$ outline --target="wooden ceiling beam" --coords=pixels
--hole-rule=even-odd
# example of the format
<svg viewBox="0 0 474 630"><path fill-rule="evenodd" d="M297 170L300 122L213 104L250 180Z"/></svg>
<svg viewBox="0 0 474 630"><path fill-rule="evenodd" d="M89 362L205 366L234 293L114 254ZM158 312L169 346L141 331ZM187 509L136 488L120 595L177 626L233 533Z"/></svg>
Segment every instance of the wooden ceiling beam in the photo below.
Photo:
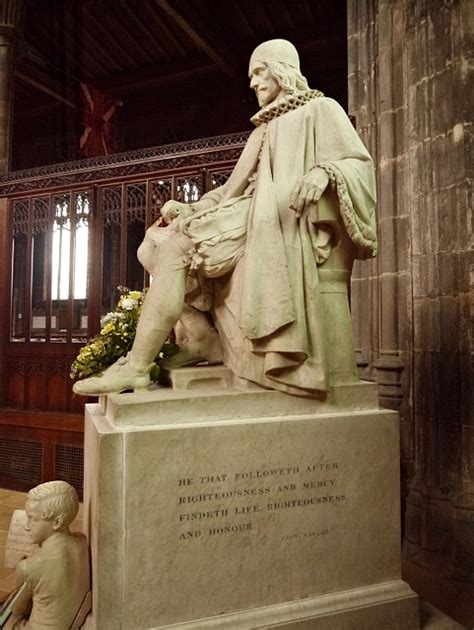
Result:
<svg viewBox="0 0 474 630"><path fill-rule="evenodd" d="M168 85L174 83L181 83L194 77L212 73L217 71L218 67L214 64L210 64L203 66L195 67L191 69L184 69L178 72L174 72L173 74L155 76L148 79L137 80L134 84L127 84L122 89L114 91L114 93L123 94L131 90L135 90L140 88L151 87L156 88L160 86Z"/></svg>
<svg viewBox="0 0 474 630"><path fill-rule="evenodd" d="M97 56L102 58L102 65L104 68L104 61L106 65L107 63L106 72L112 67L115 71L120 67L114 55L110 53L106 46L102 42L92 38L89 31L85 30L84 35L84 47L87 47L91 50L97 50ZM94 73L87 68L85 68L85 78L92 76L98 73Z"/></svg>
<svg viewBox="0 0 474 630"><path fill-rule="evenodd" d="M181 13L167 0L154 0L155 4L179 26L194 43L198 47L207 54L209 58L227 74L233 78L238 78L238 74L235 68L216 46L193 25L188 17L186 17Z"/></svg>
<svg viewBox="0 0 474 630"><path fill-rule="evenodd" d="M185 58L181 58L161 65L158 69L155 63L142 68L93 77L91 81L98 89L109 90L116 95L140 88L181 82L194 73L201 74L206 74L219 71L220 67L215 63L209 62L206 54L200 53ZM306 68L321 64L321 60L324 60L324 66L337 66L342 62L339 54L328 54L334 51L339 51L346 46L346 39L342 35L308 42L303 33L299 31L294 31L292 40L304 58L302 70L304 74ZM235 58L241 61L242 68L246 69L246 64L254 43L247 40L242 42L240 47L235 50ZM248 84L245 70L238 75L239 85Z"/></svg>
<svg viewBox="0 0 474 630"><path fill-rule="evenodd" d="M89 30L91 34L91 37L98 36L101 41L103 46L107 46L110 52L115 58L120 67L127 67L129 61L125 47L120 45L111 34L109 30L103 25L103 17L99 14L93 13L96 8L94 3L86 3L84 6L84 19L89 21L90 25Z"/></svg>
<svg viewBox="0 0 474 630"><path fill-rule="evenodd" d="M156 29L157 33L159 33L167 47L171 45L171 50L174 48L180 56L186 56L186 49L179 40L179 38L175 36L162 19L160 19L154 8L150 6L150 1L152 2L155 0L142 0L142 8L145 12L149 22L153 25L152 28Z"/></svg>
<svg viewBox="0 0 474 630"><path fill-rule="evenodd" d="M190 59L181 59L176 61L161 65L158 72L156 64L150 65L139 70L130 70L94 78L94 85L103 90L109 90L116 95L120 94L148 86L155 86L167 84L174 82L179 83L194 74L204 74L214 72L218 72L219 69L217 65L209 61L206 55L199 54Z"/></svg>
<svg viewBox="0 0 474 630"><path fill-rule="evenodd" d="M126 16L127 21L138 37L143 46L148 46L153 49L154 54L158 53L159 56L168 59L169 55L164 47L159 42L158 38L149 29L146 21L137 15L136 9L131 9L125 0L119 0L119 4Z"/></svg>
<svg viewBox="0 0 474 630"><path fill-rule="evenodd" d="M46 114L51 110L62 107L61 103L56 100L41 104L25 110L17 110L15 114L15 120L21 122L25 119L29 119L33 116L41 116Z"/></svg>
<svg viewBox="0 0 474 630"><path fill-rule="evenodd" d="M110 11L108 15L108 23L112 28L112 32L108 38L115 37L126 46L126 49L131 56L132 54L136 62L142 63L145 58L145 63L151 63L154 61L153 56L150 55L144 43L136 39L129 31L129 25L125 24L123 20L124 18L123 13Z"/></svg>
<svg viewBox="0 0 474 630"><path fill-rule="evenodd" d="M246 14L241 7L239 2L236 2L233 9L244 26L248 32L246 34L248 39L253 39L255 36L254 29L251 23Z"/></svg>
<svg viewBox="0 0 474 630"><path fill-rule="evenodd" d="M72 109L76 109L77 105L73 102L64 97L55 89L51 87L43 82L32 77L18 70L15 70L15 77L24 83L50 96L56 100L64 104L68 107Z"/></svg>
<svg viewBox="0 0 474 630"><path fill-rule="evenodd" d="M103 61L96 58L90 53L88 47L84 46L84 42L80 42L74 35L73 33L75 29L72 25L77 25L77 22L75 21L73 16L71 16L71 23L68 25L64 24L62 31L64 39L68 41L73 47L79 49L82 56L83 68L86 64L91 67L91 72L97 74L97 67L100 72L105 72L107 68L103 65ZM63 54L65 54L65 48L62 47Z"/></svg>

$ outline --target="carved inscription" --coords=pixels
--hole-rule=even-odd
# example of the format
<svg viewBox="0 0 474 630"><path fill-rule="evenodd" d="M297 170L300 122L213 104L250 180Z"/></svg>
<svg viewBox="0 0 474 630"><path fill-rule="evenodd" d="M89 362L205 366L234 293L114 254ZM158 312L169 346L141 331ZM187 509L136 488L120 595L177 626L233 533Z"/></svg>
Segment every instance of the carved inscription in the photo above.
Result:
<svg viewBox="0 0 474 630"><path fill-rule="evenodd" d="M38 545L32 543L29 534L25 529L27 519L25 510L14 510L11 521L4 556L4 566L12 569L16 567L20 560L29 556L38 549Z"/></svg>
<svg viewBox="0 0 474 630"><path fill-rule="evenodd" d="M340 479L341 467L340 462L326 462L247 470L220 471L212 474L204 474L177 479L178 529L179 540L191 540L209 536L213 537L257 530L264 517L272 513L345 503L349 499L341 487ZM329 532L327 527L305 531L286 532L281 535L282 539L287 541L324 536Z"/></svg>

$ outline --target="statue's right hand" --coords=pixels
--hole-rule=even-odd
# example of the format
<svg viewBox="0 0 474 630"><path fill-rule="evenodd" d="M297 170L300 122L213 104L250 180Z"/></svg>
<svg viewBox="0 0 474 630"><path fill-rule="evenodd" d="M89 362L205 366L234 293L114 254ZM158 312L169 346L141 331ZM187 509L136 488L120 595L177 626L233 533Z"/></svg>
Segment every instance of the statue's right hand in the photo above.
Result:
<svg viewBox="0 0 474 630"><path fill-rule="evenodd" d="M164 205L161 210L161 215L164 221L168 224L180 215L186 216L191 210L188 204L184 204L180 202L173 200L168 200Z"/></svg>

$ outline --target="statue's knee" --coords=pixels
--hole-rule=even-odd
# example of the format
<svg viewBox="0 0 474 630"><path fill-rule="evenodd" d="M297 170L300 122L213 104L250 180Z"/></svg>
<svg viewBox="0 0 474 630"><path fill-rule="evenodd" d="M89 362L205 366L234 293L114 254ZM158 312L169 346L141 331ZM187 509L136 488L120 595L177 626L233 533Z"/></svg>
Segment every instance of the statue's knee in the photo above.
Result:
<svg viewBox="0 0 474 630"><path fill-rule="evenodd" d="M177 268L183 268L187 259L187 252L191 246L189 239L182 234L174 232L172 233L165 228L160 228L152 227L147 232L143 241L139 247L136 255L143 266L151 275L155 276L161 271L172 271Z"/></svg>
<svg viewBox="0 0 474 630"><path fill-rule="evenodd" d="M139 261L146 270L149 273L153 275L153 268L156 255L156 247L154 243L149 239L146 236L143 242L142 242L137 251L137 256Z"/></svg>

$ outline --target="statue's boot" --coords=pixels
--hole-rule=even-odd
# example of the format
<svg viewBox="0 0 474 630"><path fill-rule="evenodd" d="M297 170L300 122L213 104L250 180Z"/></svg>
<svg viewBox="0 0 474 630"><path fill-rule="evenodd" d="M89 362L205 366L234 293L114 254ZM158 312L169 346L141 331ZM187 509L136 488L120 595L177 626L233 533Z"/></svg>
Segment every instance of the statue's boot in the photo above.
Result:
<svg viewBox="0 0 474 630"><path fill-rule="evenodd" d="M143 370L137 369L131 365L130 354L119 359L99 376L95 376L82 380L76 382L73 386L74 393L86 396L91 396L112 393L118 393L128 389L133 389L134 391L146 389L150 383L150 371L155 363L151 363Z"/></svg>
<svg viewBox="0 0 474 630"><path fill-rule="evenodd" d="M138 390L147 388L150 383L150 373L157 355L177 321L183 309L187 268L186 252L190 249L190 242L188 238L168 231L156 254L158 272L146 295L138 322L133 346L127 356L120 359L100 375L79 381L73 387L74 392L81 395L97 395L109 393L116 393L129 389Z"/></svg>
<svg viewBox="0 0 474 630"><path fill-rule="evenodd" d="M210 365L223 364L223 348L218 334L216 328L211 328L203 338L198 339L189 338L176 354L160 361L161 366L168 369L191 366L202 362L206 362Z"/></svg>

